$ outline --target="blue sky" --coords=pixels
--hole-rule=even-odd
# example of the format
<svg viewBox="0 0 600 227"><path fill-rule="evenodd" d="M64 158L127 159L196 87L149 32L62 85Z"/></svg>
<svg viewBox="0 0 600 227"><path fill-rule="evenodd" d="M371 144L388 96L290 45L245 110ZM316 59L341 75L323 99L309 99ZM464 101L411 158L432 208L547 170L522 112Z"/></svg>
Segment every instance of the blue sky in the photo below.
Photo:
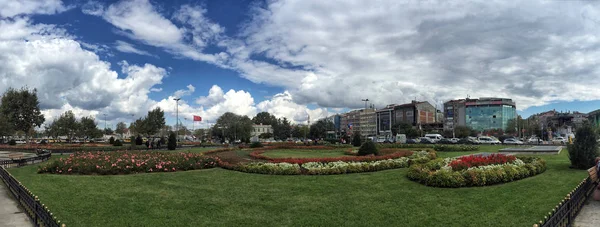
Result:
<svg viewBox="0 0 600 227"><path fill-rule="evenodd" d="M301 123L333 114L363 107L361 100L367 98L378 107L409 102L414 99L429 101L438 106L448 100L466 97L502 97L515 99L520 114L525 116L549 110L587 112L600 108L599 74L600 38L597 34L600 11L597 3L570 1L507 1L501 2L475 1L456 2L438 1L382 1L376 6L367 1L264 1L260 0L174 1L126 0L113 1L59 0L37 1L0 1L0 76L0 90L25 86L37 88L47 121L70 109L78 115L107 116L109 126L143 116L150 108L161 107L166 111L169 125L174 123L175 107L173 98L180 96L179 111L183 119L197 114L212 122L226 111L251 116L263 111Z"/></svg>

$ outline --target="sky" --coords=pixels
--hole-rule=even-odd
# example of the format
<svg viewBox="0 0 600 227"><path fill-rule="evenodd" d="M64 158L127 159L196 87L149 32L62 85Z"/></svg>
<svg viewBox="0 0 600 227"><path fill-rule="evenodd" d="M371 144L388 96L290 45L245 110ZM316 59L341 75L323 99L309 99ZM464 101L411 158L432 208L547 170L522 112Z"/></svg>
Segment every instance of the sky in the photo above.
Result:
<svg viewBox="0 0 600 227"><path fill-rule="evenodd" d="M518 113L525 117L548 110L588 112L600 108L600 33L600 1L434 1L290 0L286 1L266 0L184 0L162 1L138 0L103 1L69 0L0 0L0 93L9 88L36 88L47 124L69 109L79 116L94 116L102 127L105 121L110 128L122 121L127 123L144 115L153 108L160 107L166 112L167 124L174 124L177 109L182 123L190 127L193 114L204 119L192 127L205 127L227 111L252 117L262 110L301 123L365 106L364 98L379 108L389 104L402 104L413 100L428 101L439 107L447 100L469 97L494 97L511 98L516 102Z"/></svg>

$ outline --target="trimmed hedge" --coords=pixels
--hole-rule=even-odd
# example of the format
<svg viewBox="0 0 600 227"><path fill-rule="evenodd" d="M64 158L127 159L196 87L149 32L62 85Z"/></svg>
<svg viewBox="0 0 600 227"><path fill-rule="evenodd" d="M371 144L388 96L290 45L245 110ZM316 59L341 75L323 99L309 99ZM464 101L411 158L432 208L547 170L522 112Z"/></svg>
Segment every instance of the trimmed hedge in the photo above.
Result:
<svg viewBox="0 0 600 227"><path fill-rule="evenodd" d="M361 145L358 151L358 155L360 156L371 155L379 155L379 151L374 142L370 141L367 141Z"/></svg>
<svg viewBox="0 0 600 227"><path fill-rule="evenodd" d="M391 159L364 161L349 161L319 162L289 163L285 162L277 163L261 163L263 162L236 165L225 162L220 162L219 166L223 168L242 172L263 174L280 175L297 175L301 174L314 175L321 175L342 174L351 173L370 172L398 168L404 168L414 164L424 163L436 157L435 151L416 151L410 156Z"/></svg>
<svg viewBox="0 0 600 227"><path fill-rule="evenodd" d="M448 187L452 188L463 187L483 186L509 182L536 175L546 170L546 161L537 157L519 157L514 162L498 165L494 165L482 166L458 171L454 171L446 164L455 159L436 159L423 164L412 165L409 169L407 175L408 178L428 186L439 187Z"/></svg>

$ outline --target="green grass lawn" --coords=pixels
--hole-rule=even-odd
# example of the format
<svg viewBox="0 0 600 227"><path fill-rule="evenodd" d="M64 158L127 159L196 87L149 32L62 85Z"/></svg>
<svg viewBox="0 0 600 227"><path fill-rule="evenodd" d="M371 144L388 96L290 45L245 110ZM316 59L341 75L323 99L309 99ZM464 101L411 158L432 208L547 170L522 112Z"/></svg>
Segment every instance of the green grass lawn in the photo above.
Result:
<svg viewBox="0 0 600 227"><path fill-rule="evenodd" d="M287 149L273 150L269 150L261 155L272 158L315 158L328 157L332 157L349 156L343 153L350 148L345 149L323 150L296 149Z"/></svg>
<svg viewBox="0 0 600 227"><path fill-rule="evenodd" d="M546 214L587 175L587 171L568 169L569 162L565 151L558 155L541 155L547 160L548 170L540 175L505 184L483 187L450 189L428 187L406 179L407 168L358 174L319 176L283 176L250 174L226 170L219 168L185 172L106 176L76 176L37 174L35 165L9 171L35 194L68 226L206 226L210 225L227 226L419 226L530 226ZM437 152L442 157L449 157L478 152ZM481 149L487 151L497 150L499 147Z"/></svg>

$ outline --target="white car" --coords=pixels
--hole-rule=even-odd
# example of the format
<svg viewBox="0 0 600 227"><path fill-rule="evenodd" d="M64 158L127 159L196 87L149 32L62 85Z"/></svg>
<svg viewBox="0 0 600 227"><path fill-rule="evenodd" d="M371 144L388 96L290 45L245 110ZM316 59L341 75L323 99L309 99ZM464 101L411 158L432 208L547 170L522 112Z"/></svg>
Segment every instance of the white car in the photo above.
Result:
<svg viewBox="0 0 600 227"><path fill-rule="evenodd" d="M504 144L508 144L519 145L523 144L523 142L519 140L512 138L507 138L509 139L505 139L503 142Z"/></svg>
<svg viewBox="0 0 600 227"><path fill-rule="evenodd" d="M478 137L478 142L481 144L493 144L491 145L501 144L501 141L498 140L491 137L483 136L482 137Z"/></svg>
<svg viewBox="0 0 600 227"><path fill-rule="evenodd" d="M559 144L563 145L567 143L567 139L563 137L556 137L552 139L552 143L555 144Z"/></svg>
<svg viewBox="0 0 600 227"><path fill-rule="evenodd" d="M541 141L539 138L535 137L532 137L528 139L527 142L530 143L537 143Z"/></svg>
<svg viewBox="0 0 600 227"><path fill-rule="evenodd" d="M457 138L451 138L447 140L450 141L450 142L455 144L459 142L461 140Z"/></svg>
<svg viewBox="0 0 600 227"><path fill-rule="evenodd" d="M26 144L26 142L21 140L16 140L15 143L18 144Z"/></svg>

